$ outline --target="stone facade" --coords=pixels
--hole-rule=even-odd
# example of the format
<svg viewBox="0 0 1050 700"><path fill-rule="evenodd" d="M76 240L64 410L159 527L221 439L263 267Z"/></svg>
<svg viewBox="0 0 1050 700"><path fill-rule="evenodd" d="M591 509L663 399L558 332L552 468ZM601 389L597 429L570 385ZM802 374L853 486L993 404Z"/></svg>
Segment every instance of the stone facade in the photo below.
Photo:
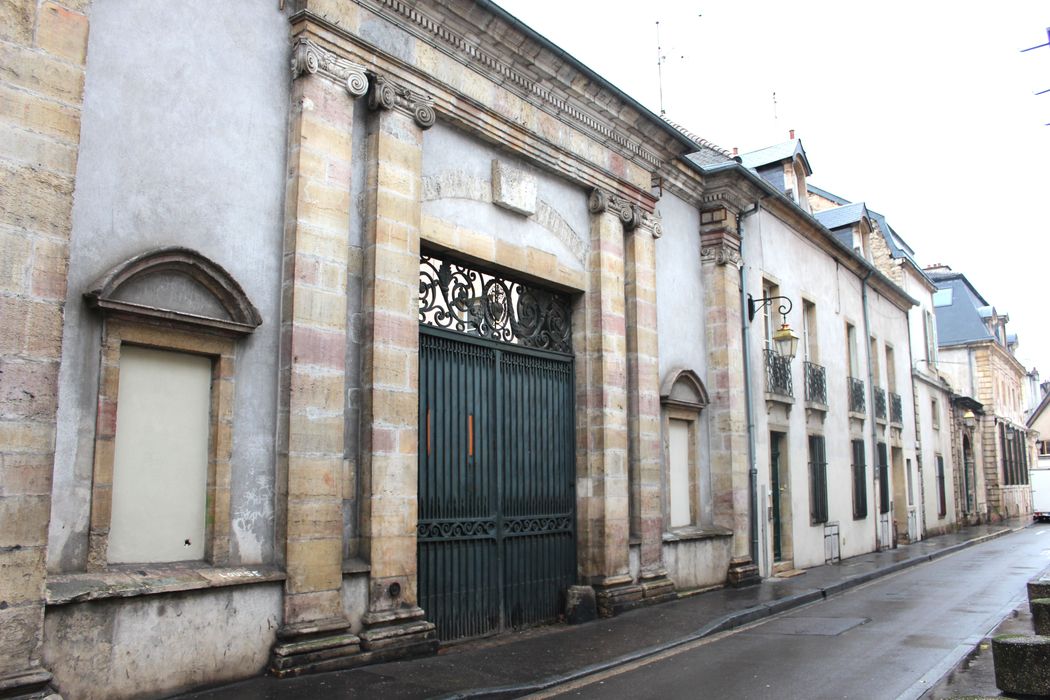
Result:
<svg viewBox="0 0 1050 700"><path fill-rule="evenodd" d="M907 294L816 226L797 190L789 200L718 148L656 118L542 38L484 3L308 0L241 7L191 0L156 11L134 3L0 2L3 217L0 230L3 359L0 370L0 698L57 692L74 699L168 694L269 671L280 678L433 652L444 640L422 597L420 465L432 449L429 413L421 407L422 258L441 255L481 279L507 279L506 293L450 293L443 311L461 321L428 333L502 353L557 358L575 379L565 401L572 498L567 512L528 527L565 527L573 539L573 591L606 616L675 598L680 591L751 583L773 571L766 513L770 429L791 433L791 477L796 484L793 567L823 563L829 534L807 521L805 436L827 434L830 460L846 461L849 439L882 440L911 460L916 421L908 408L899 426L845 411L844 321L863 326L872 308L871 335L896 348L898 390L907 392ZM127 345L208 359L211 369L200 507L207 513L202 558L126 563L110 556L123 349ZM746 302L774 277L797 302L817 300L834 376L826 406L763 401L764 359ZM526 317L502 337L484 333L527 294L565 299L564 347L518 344ZM842 557L889 543L877 530L873 481L867 518L841 527ZM823 265L840 289L811 287L776 260L791 260ZM849 505L849 483L829 483L837 515ZM473 459L475 415L469 407L463 444ZM480 533L449 522L449 541ZM832 315L830 299L837 291L847 302ZM802 364L791 369L801 390Z"/></svg>

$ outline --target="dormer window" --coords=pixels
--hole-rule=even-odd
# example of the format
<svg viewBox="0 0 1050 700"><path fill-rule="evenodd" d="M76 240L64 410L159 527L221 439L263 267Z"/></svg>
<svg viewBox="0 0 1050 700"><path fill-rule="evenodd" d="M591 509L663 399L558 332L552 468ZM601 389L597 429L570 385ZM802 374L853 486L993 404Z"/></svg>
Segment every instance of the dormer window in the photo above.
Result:
<svg viewBox="0 0 1050 700"><path fill-rule="evenodd" d="M793 197L796 203L806 212L810 212L810 208L807 193L806 177L805 168L801 158L796 157L791 165L793 186L794 188Z"/></svg>

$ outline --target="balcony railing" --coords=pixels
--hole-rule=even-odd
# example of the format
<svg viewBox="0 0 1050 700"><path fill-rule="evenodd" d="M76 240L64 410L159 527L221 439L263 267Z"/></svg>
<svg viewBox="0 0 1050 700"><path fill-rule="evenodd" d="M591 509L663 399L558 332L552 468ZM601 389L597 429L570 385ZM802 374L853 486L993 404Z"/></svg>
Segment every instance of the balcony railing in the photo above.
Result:
<svg viewBox="0 0 1050 700"><path fill-rule="evenodd" d="M824 367L818 364L809 362L804 362L805 380L805 397L806 401L827 405L826 378L826 372Z"/></svg>
<svg viewBox="0 0 1050 700"><path fill-rule="evenodd" d="M794 397L790 363L790 359L771 349L764 350L767 382L767 392L788 397Z"/></svg>
<svg viewBox="0 0 1050 700"><path fill-rule="evenodd" d="M885 420L887 416L887 407L886 394L885 390L880 387L874 387L874 403L875 417L878 419Z"/></svg>
<svg viewBox="0 0 1050 700"><path fill-rule="evenodd" d="M903 423L903 414L902 399L899 394L891 392L890 395L890 420L891 422L899 425Z"/></svg>
<svg viewBox="0 0 1050 700"><path fill-rule="evenodd" d="M865 385L863 380L852 377L848 377L849 399L849 408L850 412L861 413L865 413Z"/></svg>

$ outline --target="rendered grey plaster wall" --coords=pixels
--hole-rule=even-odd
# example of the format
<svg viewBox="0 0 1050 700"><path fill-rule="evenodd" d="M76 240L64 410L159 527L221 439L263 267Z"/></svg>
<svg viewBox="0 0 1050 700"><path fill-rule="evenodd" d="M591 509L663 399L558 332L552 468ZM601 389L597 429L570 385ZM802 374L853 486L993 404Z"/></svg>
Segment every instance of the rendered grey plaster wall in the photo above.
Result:
<svg viewBox="0 0 1050 700"><path fill-rule="evenodd" d="M657 315L659 346L659 369L661 382L674 368L692 369L706 382L706 356L704 292L700 257L699 214L696 208L666 192L656 208L662 217L663 236L655 242L656 260Z"/></svg>
<svg viewBox="0 0 1050 700"><path fill-rule="evenodd" d="M424 194L423 213L520 246L530 246L556 255L563 265L578 270L584 270L584 256L589 236L588 193L578 186L531 166L523 159L502 151L440 122L424 134L423 163ZM533 174L537 180L537 203L553 212L552 216L559 224L560 236L552 232L542 212L529 216L509 211L491 203L491 172L494 158Z"/></svg>
<svg viewBox="0 0 1050 700"><path fill-rule="evenodd" d="M238 345L235 415L233 431L231 557L234 563L268 562L273 556L274 446L285 152L289 83L289 24L275 2L186 0L176 3L95 0L90 9L91 24L70 252L69 285L64 327L49 565L52 571L77 571L85 564L98 374L100 327L97 317L85 307L81 295L95 278L127 257L161 246L180 245L194 248L230 271L262 314L263 325Z"/></svg>
<svg viewBox="0 0 1050 700"><path fill-rule="evenodd" d="M204 684L235 681L264 671L282 615L282 583L268 583L123 599L119 598L49 607L46 611L43 656L45 665L54 675L54 683L62 696L79 700L113 700L167 695Z"/></svg>
<svg viewBox="0 0 1050 700"><path fill-rule="evenodd" d="M657 205L657 213L661 215L663 235L655 241L658 340L659 346L659 373L661 385L670 374L680 369L693 370L706 385L706 312L700 252L699 213L695 207L669 193L665 193ZM712 524L714 494L711 480L710 459L711 430L708 411L700 414L698 429L698 473L695 488L699 514L699 524ZM663 499L664 511L669 513L669 494L665 484ZM661 451L665 478L667 473L667 448Z"/></svg>

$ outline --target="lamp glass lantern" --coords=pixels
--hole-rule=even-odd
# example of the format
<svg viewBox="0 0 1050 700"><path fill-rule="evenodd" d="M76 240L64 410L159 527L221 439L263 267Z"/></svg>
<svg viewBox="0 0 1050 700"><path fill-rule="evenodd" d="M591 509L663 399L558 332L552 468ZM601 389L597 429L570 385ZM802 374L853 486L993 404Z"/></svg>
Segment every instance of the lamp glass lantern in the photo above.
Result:
<svg viewBox="0 0 1050 700"><path fill-rule="evenodd" d="M773 334L772 339L775 347L778 353L790 360L796 356L799 339L799 335L790 326L786 321Z"/></svg>

